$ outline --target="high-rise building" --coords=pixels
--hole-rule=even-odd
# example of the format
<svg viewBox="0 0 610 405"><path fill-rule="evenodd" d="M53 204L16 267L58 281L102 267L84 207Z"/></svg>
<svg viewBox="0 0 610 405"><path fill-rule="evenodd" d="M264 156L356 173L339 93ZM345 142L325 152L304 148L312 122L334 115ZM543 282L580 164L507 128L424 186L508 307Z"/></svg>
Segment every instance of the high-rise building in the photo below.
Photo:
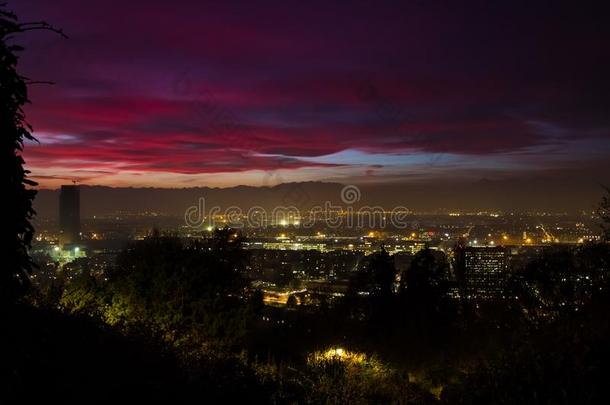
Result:
<svg viewBox="0 0 610 405"><path fill-rule="evenodd" d="M80 243L80 187L76 185L61 185L59 206L60 242L62 245Z"/></svg>
<svg viewBox="0 0 610 405"><path fill-rule="evenodd" d="M505 248L501 247L466 247L464 250L464 270L465 292L466 298L475 299L486 299L501 298L505 293L505 287L507 276L507 252Z"/></svg>

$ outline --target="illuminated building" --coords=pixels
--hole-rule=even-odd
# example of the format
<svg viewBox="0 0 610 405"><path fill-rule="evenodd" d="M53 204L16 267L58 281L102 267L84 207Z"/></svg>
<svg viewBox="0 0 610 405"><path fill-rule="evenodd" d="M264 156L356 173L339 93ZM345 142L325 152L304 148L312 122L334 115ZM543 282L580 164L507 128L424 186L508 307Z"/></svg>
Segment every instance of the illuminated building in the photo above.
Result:
<svg viewBox="0 0 610 405"><path fill-rule="evenodd" d="M483 299L500 298L503 296L507 272L507 252L505 248L501 247L466 247L464 252L465 288L465 294L467 298L474 299Z"/></svg>

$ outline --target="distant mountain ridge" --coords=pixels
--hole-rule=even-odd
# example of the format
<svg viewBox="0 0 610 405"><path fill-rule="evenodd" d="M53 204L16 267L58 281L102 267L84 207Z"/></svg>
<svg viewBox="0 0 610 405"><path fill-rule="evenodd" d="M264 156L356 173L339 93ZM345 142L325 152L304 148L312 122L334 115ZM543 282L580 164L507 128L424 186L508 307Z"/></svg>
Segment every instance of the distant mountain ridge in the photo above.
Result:
<svg viewBox="0 0 610 405"><path fill-rule="evenodd" d="M260 206L268 210L278 205L295 206L300 209L312 208L319 201L333 200L337 204L340 200L340 192L344 185L338 183L305 182L301 183L286 183L274 186L255 187L243 185L227 188L200 187L186 188L135 188L131 187L123 188L81 185L81 213L83 217L108 214L121 211L133 213L147 211L152 211L172 215L182 215L187 208L199 203L200 198L204 198L206 207L218 206L224 209L230 206L237 206L243 209L248 209L253 206ZM35 207L39 216L52 218L56 216L59 208L59 190L40 190L36 198Z"/></svg>
<svg viewBox="0 0 610 405"><path fill-rule="evenodd" d="M556 212L574 212L593 209L603 192L599 184L592 182L579 183L533 179L526 182L519 180L485 180L483 181L435 184L422 183L412 184L382 184L359 186L359 200L353 203L354 208L364 205L377 205L389 209L399 205L417 211L430 211L455 209L466 210L488 210L521 211L546 210ZM341 199L341 191L346 185L336 182L312 182L284 183L278 185L259 187L242 185L228 188L198 187L188 188L132 188L81 185L81 215L87 217L124 212L134 212L153 211L170 215L183 215L187 208L197 204L201 197L205 198L206 210L215 205L225 209L232 205L246 210L256 205L270 211L277 206L294 206L302 210L330 201L333 205L348 206ZM58 212L59 190L39 190L34 205L39 218L56 218Z"/></svg>

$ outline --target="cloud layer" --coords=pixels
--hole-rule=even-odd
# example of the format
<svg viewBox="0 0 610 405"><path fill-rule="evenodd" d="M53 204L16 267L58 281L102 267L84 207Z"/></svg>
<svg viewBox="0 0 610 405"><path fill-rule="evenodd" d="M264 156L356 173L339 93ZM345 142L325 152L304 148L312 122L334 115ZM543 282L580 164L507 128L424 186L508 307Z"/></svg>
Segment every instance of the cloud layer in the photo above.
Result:
<svg viewBox="0 0 610 405"><path fill-rule="evenodd" d="M33 86L27 114L41 143L27 147L26 160L43 185L54 186L73 176L90 183L130 185L253 184L261 173L278 172L286 179L364 179L375 174L398 178L464 176L475 171L484 175L513 175L526 171L571 170L585 160L592 173L600 170L610 147L610 81L609 30L600 9L537 5L521 2L448 7L418 2L401 6L394 2L250 2L236 3L181 1L168 3L155 1L101 2L27 0L10 3L24 21L44 19L64 29L71 39L65 41L50 34L30 33L21 40L27 48L20 62L25 75L35 80L53 80L56 86Z"/></svg>

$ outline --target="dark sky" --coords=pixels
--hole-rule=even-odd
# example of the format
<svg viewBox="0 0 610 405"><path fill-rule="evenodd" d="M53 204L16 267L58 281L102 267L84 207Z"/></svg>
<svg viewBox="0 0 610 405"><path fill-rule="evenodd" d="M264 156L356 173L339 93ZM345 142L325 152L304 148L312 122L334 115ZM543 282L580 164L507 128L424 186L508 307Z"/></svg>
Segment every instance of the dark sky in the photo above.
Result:
<svg viewBox="0 0 610 405"><path fill-rule="evenodd" d="M54 187L74 177L87 184L177 187L202 185L223 186L288 181L319 180L361 184L453 181L552 179L595 184L609 180L610 134L610 26L605 9L584 3L497 1L454 2L451 6L429 1L394 2L316 1L241 2L159 1L8 0L22 21L47 20L67 32L68 41L48 33L28 33L19 40L28 48L21 59L22 73L35 80L54 80L55 86L38 85L31 89L32 106L26 110L41 144L27 146L25 159L43 187Z"/></svg>

